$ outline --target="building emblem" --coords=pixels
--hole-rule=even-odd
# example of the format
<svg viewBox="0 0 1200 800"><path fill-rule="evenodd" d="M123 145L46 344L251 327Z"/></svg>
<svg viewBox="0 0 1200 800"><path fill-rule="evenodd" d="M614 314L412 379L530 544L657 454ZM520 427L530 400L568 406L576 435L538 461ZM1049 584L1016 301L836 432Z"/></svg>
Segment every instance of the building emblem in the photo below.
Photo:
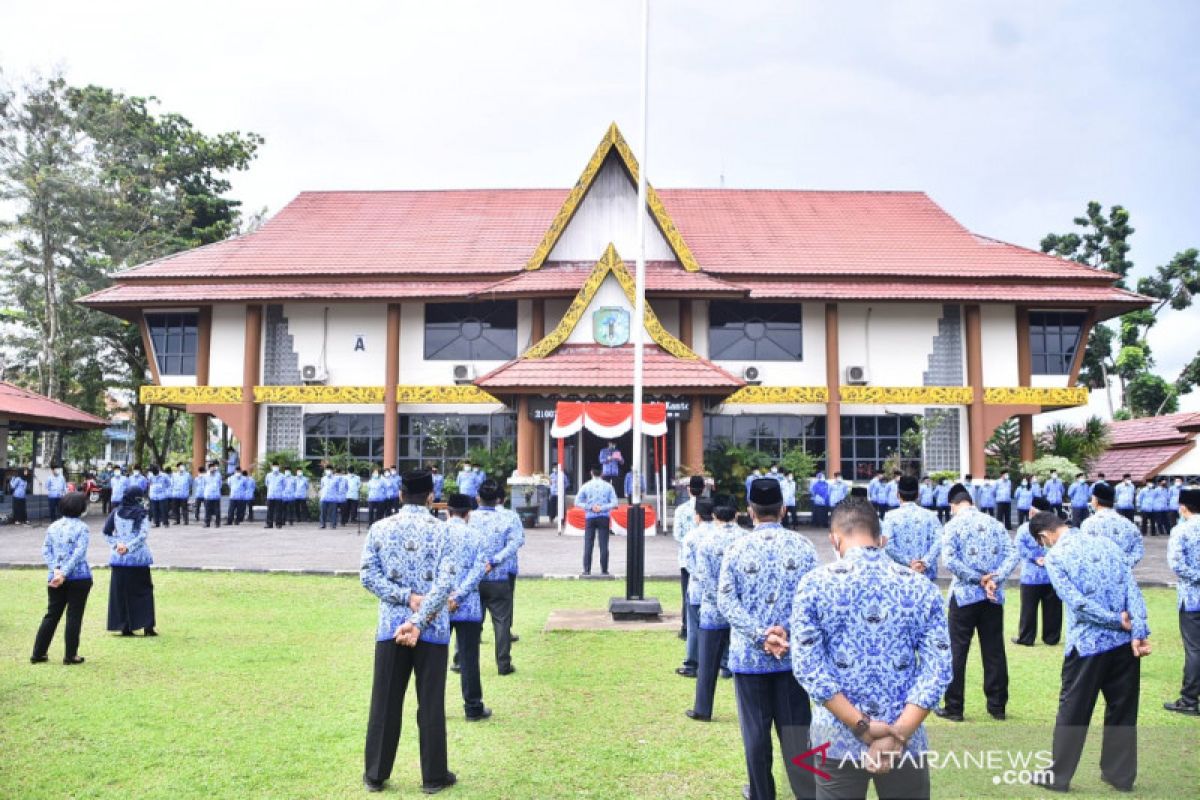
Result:
<svg viewBox="0 0 1200 800"><path fill-rule="evenodd" d="M616 347L626 344L630 337L630 312L626 309L619 307L601 307L593 313L594 339L596 343L609 347Z"/></svg>

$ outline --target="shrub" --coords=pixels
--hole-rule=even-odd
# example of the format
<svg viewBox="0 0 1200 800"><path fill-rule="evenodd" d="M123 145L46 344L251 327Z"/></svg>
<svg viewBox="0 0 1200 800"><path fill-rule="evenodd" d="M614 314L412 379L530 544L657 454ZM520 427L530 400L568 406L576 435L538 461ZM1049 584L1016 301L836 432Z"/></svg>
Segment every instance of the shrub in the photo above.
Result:
<svg viewBox="0 0 1200 800"><path fill-rule="evenodd" d="M1033 476L1044 482L1049 476L1052 471L1057 471L1059 478L1066 483L1072 482L1083 470L1069 459L1058 456L1048 455L1037 459L1032 462L1024 462L1021 466L1023 474Z"/></svg>

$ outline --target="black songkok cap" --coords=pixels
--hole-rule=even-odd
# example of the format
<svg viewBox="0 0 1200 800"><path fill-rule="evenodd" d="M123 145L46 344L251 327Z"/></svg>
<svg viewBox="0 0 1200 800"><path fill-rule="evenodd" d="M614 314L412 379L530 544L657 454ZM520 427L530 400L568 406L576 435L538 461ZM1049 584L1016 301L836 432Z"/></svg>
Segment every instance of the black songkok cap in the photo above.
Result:
<svg viewBox="0 0 1200 800"><path fill-rule="evenodd" d="M702 517L708 517L712 516L715 505L711 499L701 498L696 501L695 508L695 513Z"/></svg>
<svg viewBox="0 0 1200 800"><path fill-rule="evenodd" d="M772 478L758 478L751 483L748 499L751 503L764 506L769 506L782 504L783 498L779 482Z"/></svg>
<svg viewBox="0 0 1200 800"><path fill-rule="evenodd" d="M689 480L689 489L695 492L703 492L705 488L706 484L704 476L700 475L692 475Z"/></svg>
<svg viewBox="0 0 1200 800"><path fill-rule="evenodd" d="M481 483L478 489L478 496L485 501L490 503L504 498L504 493L497 481L489 479Z"/></svg>
<svg viewBox="0 0 1200 800"><path fill-rule="evenodd" d="M418 469L405 473L402 478L402 487L405 493L412 495L428 494L433 492L433 484L432 475L428 470Z"/></svg>
<svg viewBox="0 0 1200 800"><path fill-rule="evenodd" d="M1052 510L1051 504L1043 497L1036 497L1032 499L1032 506L1040 511L1048 511Z"/></svg>
<svg viewBox="0 0 1200 800"><path fill-rule="evenodd" d="M1093 486L1092 493L1101 503L1111 505L1115 497L1115 491L1108 483L1098 483Z"/></svg>
<svg viewBox="0 0 1200 800"><path fill-rule="evenodd" d="M447 499L447 508L458 511L471 510L472 506L472 500L468 495L457 493L451 493Z"/></svg>
<svg viewBox="0 0 1200 800"><path fill-rule="evenodd" d="M953 505L964 501L973 502L972 496L967 488L961 483L955 483L951 488L948 497L949 503Z"/></svg>
<svg viewBox="0 0 1200 800"><path fill-rule="evenodd" d="M1180 504L1192 508L1200 507L1200 489L1194 486L1190 486L1180 490Z"/></svg>
<svg viewBox="0 0 1200 800"><path fill-rule="evenodd" d="M919 481L914 477L910 475L905 475L899 479L897 488L899 493L910 494L919 493Z"/></svg>
<svg viewBox="0 0 1200 800"><path fill-rule="evenodd" d="M727 494L719 494L713 496L711 500L714 508L725 507L736 509L737 507L737 502L734 496Z"/></svg>
<svg viewBox="0 0 1200 800"><path fill-rule="evenodd" d="M855 486L850 490L850 496L857 498L867 498L869 495L868 491L865 487L861 487Z"/></svg>

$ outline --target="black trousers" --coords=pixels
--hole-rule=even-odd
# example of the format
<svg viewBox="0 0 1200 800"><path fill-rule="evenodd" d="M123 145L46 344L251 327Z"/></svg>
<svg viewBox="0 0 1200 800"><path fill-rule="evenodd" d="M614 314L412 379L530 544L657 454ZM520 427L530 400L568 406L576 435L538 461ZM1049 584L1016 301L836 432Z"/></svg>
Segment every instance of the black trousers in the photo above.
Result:
<svg viewBox="0 0 1200 800"><path fill-rule="evenodd" d="M508 578L510 587L511 602L510 619L510 637L511 635L511 629L515 623L515 587L518 575L514 572L509 574Z"/></svg>
<svg viewBox="0 0 1200 800"><path fill-rule="evenodd" d="M1120 515L1126 519L1131 522L1135 522L1135 513L1134 509L1130 508L1126 508L1122 509L1117 509L1117 511Z"/></svg>
<svg viewBox="0 0 1200 800"><path fill-rule="evenodd" d="M450 624L456 638L457 663L460 669L460 681L465 713L467 717L479 716L484 709L480 671L480 642L483 622L455 621Z"/></svg>
<svg viewBox="0 0 1200 800"><path fill-rule="evenodd" d="M1060 517L1064 517L1064 505L1061 502L1057 503L1051 503L1051 511Z"/></svg>
<svg viewBox="0 0 1200 800"><path fill-rule="evenodd" d="M610 532L610 521L608 517L594 517L587 520L585 526L583 562L583 569L585 573L590 573L592 564L592 556L593 546L598 534L601 572L608 573L609 551L608 543Z"/></svg>
<svg viewBox="0 0 1200 800"><path fill-rule="evenodd" d="M404 700L410 678L415 675L421 770L423 783L440 783L448 778L446 733L444 699L447 664L447 646L420 641L413 647L398 645L392 639L376 643L370 713L367 731L365 753L365 777L373 781L385 781L391 776L402 726Z"/></svg>
<svg viewBox="0 0 1200 800"><path fill-rule="evenodd" d="M357 522L359 503L359 499L348 499L341 504L341 520L343 525L348 525L352 520Z"/></svg>
<svg viewBox="0 0 1200 800"><path fill-rule="evenodd" d="M948 506L939 506L935 509L939 520L943 523L947 522L950 518L950 510Z"/></svg>
<svg viewBox="0 0 1200 800"><path fill-rule="evenodd" d="M1106 704L1100 766L1102 775L1118 787L1131 787L1137 774L1137 736L1136 727L1140 686L1140 660L1134 656L1130 645L1122 645L1113 649L1084 658L1074 649L1064 658L1059 705L1052 746L1054 783L1062 787L1068 786L1077 768L1097 699L1102 693Z"/></svg>
<svg viewBox="0 0 1200 800"><path fill-rule="evenodd" d="M844 767L839 765L840 760L828 759L822 769L830 775L830 779L818 781L816 785L816 800L866 800L869 785L873 782L879 800L923 800L930 797L930 781L928 768L919 766L911 760L905 759L885 774L871 774L847 761Z"/></svg>
<svg viewBox="0 0 1200 800"><path fill-rule="evenodd" d="M285 501L281 499L267 499L267 511L266 528L279 527L283 527L284 523L284 505Z"/></svg>
<svg viewBox="0 0 1200 800"><path fill-rule="evenodd" d="M688 603L687 596L690 577L689 571L686 568L680 567L680 583L682 599L681 612L681 634L687 636L688 608L687 610Z"/></svg>
<svg viewBox="0 0 1200 800"><path fill-rule="evenodd" d="M1200 701L1200 611L1185 611L1181 609L1179 613L1179 624L1184 653L1183 678L1180 697L1194 706Z"/></svg>
<svg viewBox="0 0 1200 800"><path fill-rule="evenodd" d="M997 501L996 508L996 517L1005 527L1007 531L1011 526L1011 501L1001 502Z"/></svg>
<svg viewBox="0 0 1200 800"><path fill-rule="evenodd" d="M1082 523L1089 515L1087 507L1081 507L1071 506L1071 519L1073 527L1079 527Z"/></svg>
<svg viewBox="0 0 1200 800"><path fill-rule="evenodd" d="M506 578L505 580L482 580L479 585L481 603L486 613L491 616L495 643L495 657L498 670L505 673L511 666L511 629L513 602L512 597L512 587Z"/></svg>
<svg viewBox="0 0 1200 800"><path fill-rule="evenodd" d="M45 657L64 611L66 611L67 619L64 635L65 641L65 659L73 659L78 653L82 621L88 597L94 582L90 579L66 581L58 587L47 587L48 601L47 610L37 632L32 655L38 658Z"/></svg>
<svg viewBox="0 0 1200 800"><path fill-rule="evenodd" d="M1170 519L1168 511L1155 511L1155 521L1158 533L1165 536L1169 535L1171 526L1169 521Z"/></svg>
<svg viewBox="0 0 1200 800"><path fill-rule="evenodd" d="M111 488L102 488L100 491L100 500L103 514L107 516L110 510L111 504Z"/></svg>
<svg viewBox="0 0 1200 800"><path fill-rule="evenodd" d="M1024 645L1033 645L1037 638L1038 623L1037 619L1038 607L1040 603L1042 618L1042 641L1048 645L1057 645L1061 639L1062 625L1062 603L1051 584L1021 584L1021 601L1017 642Z"/></svg>
<svg viewBox="0 0 1200 800"><path fill-rule="evenodd" d="M698 654L697 677L693 709L699 715L712 716L714 699L722 655L728 648L730 637L730 629L711 630L699 628L696 633L698 640Z"/></svg>
<svg viewBox="0 0 1200 800"><path fill-rule="evenodd" d="M188 520L188 503L187 498L171 498L171 514L175 524L187 524Z"/></svg>
<svg viewBox="0 0 1200 800"><path fill-rule="evenodd" d="M374 524L378 520L384 518L384 501L368 501L368 525Z"/></svg>
<svg viewBox="0 0 1200 800"><path fill-rule="evenodd" d="M48 497L47 500L48 514L51 522L55 521L59 518L58 505L59 507L60 498L56 497Z"/></svg>
<svg viewBox="0 0 1200 800"><path fill-rule="evenodd" d="M793 764L792 759L807 750L811 712L808 696L790 671L762 674L734 674L735 694L749 780L751 800L775 800L776 789L772 771L773 766L772 727L777 735L792 793L797 798L811 798L815 797L814 774Z"/></svg>
<svg viewBox="0 0 1200 800"><path fill-rule="evenodd" d="M219 528L221 524L220 503L220 499L205 499L203 502L205 515L204 520L205 527L209 527L211 521Z"/></svg>
<svg viewBox="0 0 1200 800"><path fill-rule="evenodd" d="M881 520L885 517L888 507L885 503L872 503L875 509Z"/></svg>
<svg viewBox="0 0 1200 800"><path fill-rule="evenodd" d="M27 508L27 502L25 498L12 498L13 523L28 523Z"/></svg>
<svg viewBox="0 0 1200 800"><path fill-rule="evenodd" d="M150 501L150 513L152 524L156 527L161 525L165 526L169 526L169 500L164 498Z"/></svg>
<svg viewBox="0 0 1200 800"><path fill-rule="evenodd" d="M986 600L960 607L953 595L949 602L948 618L954 676L944 698L944 707L949 713L962 714L964 706L965 674L972 638L978 633L983 664L984 681L983 685L989 713L1004 713L1008 699L1008 672L1003 637L1003 606Z"/></svg>
<svg viewBox="0 0 1200 800"><path fill-rule="evenodd" d="M1030 509L1018 509L1018 527L1025 524L1029 520L1030 514Z"/></svg>

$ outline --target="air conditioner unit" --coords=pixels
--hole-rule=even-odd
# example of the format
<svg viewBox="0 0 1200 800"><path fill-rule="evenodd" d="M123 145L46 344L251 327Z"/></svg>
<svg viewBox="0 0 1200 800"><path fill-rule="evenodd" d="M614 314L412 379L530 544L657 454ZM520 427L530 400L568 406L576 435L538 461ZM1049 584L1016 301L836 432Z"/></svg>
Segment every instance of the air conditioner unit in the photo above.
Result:
<svg viewBox="0 0 1200 800"><path fill-rule="evenodd" d="M309 384L322 384L328 381L328 372L323 367L316 365L304 365L301 369L302 381Z"/></svg>
<svg viewBox="0 0 1200 800"><path fill-rule="evenodd" d="M474 365L468 364L455 364L453 367L453 377L456 384L469 384L476 378L476 371Z"/></svg>
<svg viewBox="0 0 1200 800"><path fill-rule="evenodd" d="M845 370L845 378L848 385L865 385L869 383L869 375L866 366L847 366Z"/></svg>
<svg viewBox="0 0 1200 800"><path fill-rule="evenodd" d="M761 372L757 366L746 366L742 372L742 376L748 385L759 385L762 383Z"/></svg>

